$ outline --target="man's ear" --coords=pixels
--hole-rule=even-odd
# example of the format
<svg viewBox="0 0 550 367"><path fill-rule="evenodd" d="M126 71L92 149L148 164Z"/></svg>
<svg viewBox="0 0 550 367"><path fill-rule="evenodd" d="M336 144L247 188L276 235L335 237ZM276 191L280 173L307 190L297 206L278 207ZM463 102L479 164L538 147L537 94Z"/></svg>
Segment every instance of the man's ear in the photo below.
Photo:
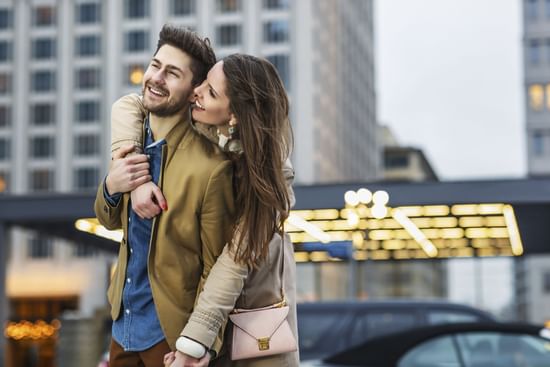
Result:
<svg viewBox="0 0 550 367"><path fill-rule="evenodd" d="M235 115L233 114L235 113L231 113L230 116L229 125L232 126L238 125L238 120L237 120Z"/></svg>

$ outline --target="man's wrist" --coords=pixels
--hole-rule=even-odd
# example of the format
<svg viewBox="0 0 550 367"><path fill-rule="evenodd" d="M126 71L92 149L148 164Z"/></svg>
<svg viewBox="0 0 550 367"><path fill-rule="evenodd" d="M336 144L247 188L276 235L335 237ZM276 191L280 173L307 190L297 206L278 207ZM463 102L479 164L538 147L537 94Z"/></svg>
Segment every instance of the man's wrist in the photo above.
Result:
<svg viewBox="0 0 550 367"><path fill-rule="evenodd" d="M176 342L176 349L182 353L183 353L194 358L200 359L200 358L204 357L208 350L205 346L198 342L184 336L180 336Z"/></svg>

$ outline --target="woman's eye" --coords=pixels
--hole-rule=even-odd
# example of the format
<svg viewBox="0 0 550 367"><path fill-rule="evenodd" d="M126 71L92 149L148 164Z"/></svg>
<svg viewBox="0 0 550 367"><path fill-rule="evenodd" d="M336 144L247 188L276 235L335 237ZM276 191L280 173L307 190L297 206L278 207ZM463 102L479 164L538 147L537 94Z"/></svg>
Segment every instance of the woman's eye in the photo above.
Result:
<svg viewBox="0 0 550 367"><path fill-rule="evenodd" d="M211 96L211 97L215 98L215 94L213 93L212 89L209 89L209 93Z"/></svg>

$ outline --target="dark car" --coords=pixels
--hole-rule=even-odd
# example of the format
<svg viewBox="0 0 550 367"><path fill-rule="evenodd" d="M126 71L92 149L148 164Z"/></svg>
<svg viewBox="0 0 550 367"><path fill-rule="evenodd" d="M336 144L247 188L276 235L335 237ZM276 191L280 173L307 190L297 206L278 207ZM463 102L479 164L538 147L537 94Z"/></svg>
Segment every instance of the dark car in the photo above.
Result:
<svg viewBox="0 0 550 367"><path fill-rule="evenodd" d="M378 336L421 326L446 323L467 322L492 322L496 321L490 314L468 306L441 301L390 300L392 301L355 301L308 303L299 304L297 309L300 352L300 360L319 359L351 347Z"/></svg>
<svg viewBox="0 0 550 367"><path fill-rule="evenodd" d="M550 330L542 327L526 324L496 323L459 323L423 327L374 338L362 344L318 362L312 361L302 364L304 366L354 366L377 367L550 367Z"/></svg>

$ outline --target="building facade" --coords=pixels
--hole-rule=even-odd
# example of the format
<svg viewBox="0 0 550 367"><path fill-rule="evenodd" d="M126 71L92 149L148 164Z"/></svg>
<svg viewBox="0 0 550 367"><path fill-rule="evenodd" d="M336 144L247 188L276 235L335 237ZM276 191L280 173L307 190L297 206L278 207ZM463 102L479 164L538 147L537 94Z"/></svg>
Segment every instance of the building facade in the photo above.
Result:
<svg viewBox="0 0 550 367"><path fill-rule="evenodd" d="M528 166L528 175L533 176L550 176L550 2L543 0L522 0L523 14L523 46L526 130ZM550 302L550 259L548 255L534 257L530 256L515 260L515 292L518 317L528 321L540 323L550 320L548 309Z"/></svg>

